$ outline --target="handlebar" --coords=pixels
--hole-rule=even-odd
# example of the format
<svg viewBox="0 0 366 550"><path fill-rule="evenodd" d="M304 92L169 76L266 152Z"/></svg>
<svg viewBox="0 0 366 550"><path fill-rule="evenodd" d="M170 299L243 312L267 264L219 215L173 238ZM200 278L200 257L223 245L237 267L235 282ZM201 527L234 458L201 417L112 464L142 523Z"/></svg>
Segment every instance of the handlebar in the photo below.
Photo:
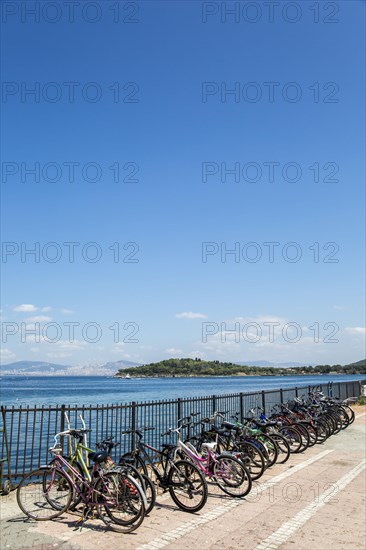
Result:
<svg viewBox="0 0 366 550"><path fill-rule="evenodd" d="M75 429L68 429L68 430L61 432L57 433L54 437L54 446L49 449L51 452L54 450L60 451L61 449L59 445L58 444L58 438L62 436L68 436L72 437L77 438L81 441L87 432L88 433L92 431L89 429L83 429L79 430Z"/></svg>

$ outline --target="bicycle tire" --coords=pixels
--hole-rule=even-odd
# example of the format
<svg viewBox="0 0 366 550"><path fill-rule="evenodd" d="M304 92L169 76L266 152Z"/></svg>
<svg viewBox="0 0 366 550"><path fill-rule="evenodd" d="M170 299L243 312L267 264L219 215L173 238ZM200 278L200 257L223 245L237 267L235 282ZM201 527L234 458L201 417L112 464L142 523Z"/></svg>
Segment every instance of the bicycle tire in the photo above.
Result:
<svg viewBox="0 0 366 550"><path fill-rule="evenodd" d="M250 442L243 442L238 444L238 450L240 453L240 459L243 463L245 467L249 470L252 480L253 481L258 480L263 474L266 468L266 463L265 459L261 450Z"/></svg>
<svg viewBox="0 0 366 550"><path fill-rule="evenodd" d="M150 514L154 507L156 502L156 491L154 483L150 477L145 475L146 474L142 474L143 481L144 485L144 489L146 497L147 503L145 514L146 515Z"/></svg>
<svg viewBox="0 0 366 550"><path fill-rule="evenodd" d="M271 467L276 463L278 455L278 450L276 445L269 435L262 433L255 437L264 445L265 451L265 452L262 451L268 463L268 467Z"/></svg>
<svg viewBox="0 0 366 550"><path fill-rule="evenodd" d="M298 431L300 434L302 442L302 446L301 450L302 452L306 450L309 447L310 443L310 436L308 431L306 427L301 423L296 423L295 426Z"/></svg>
<svg viewBox="0 0 366 550"><path fill-rule="evenodd" d="M201 510L206 503L208 495L208 490L206 481L200 470L191 462L187 460L179 460L171 465L168 476L169 492L171 497L177 506L184 511L192 513Z"/></svg>
<svg viewBox="0 0 366 550"><path fill-rule="evenodd" d="M328 438L330 436L327 424L320 419L315 421L317 432L317 439L316 444L321 444L325 442Z"/></svg>
<svg viewBox="0 0 366 550"><path fill-rule="evenodd" d="M60 516L68 509L72 501L73 495L73 489L69 481L62 470L50 467L43 467L34 470L24 477L18 486L16 494L17 502L23 513L28 517L37 521L44 521L51 520Z"/></svg>
<svg viewBox="0 0 366 550"><path fill-rule="evenodd" d="M277 463L282 464L286 463L290 456L290 447L288 442L284 436L278 433L273 432L275 433L271 433L271 437L274 441L277 446L278 452Z"/></svg>
<svg viewBox="0 0 366 550"><path fill-rule="evenodd" d="M328 412L329 417L331 418L334 426L334 429L333 434L335 435L339 433L342 429L342 422L341 418L337 412L333 410L332 410Z"/></svg>
<svg viewBox="0 0 366 550"><path fill-rule="evenodd" d="M355 413L352 408L348 405L344 403L343 402L342 407L346 412L349 418L349 425L353 423L355 419Z"/></svg>
<svg viewBox="0 0 366 550"><path fill-rule="evenodd" d="M109 471L103 473L94 486L94 498L96 502L99 517L111 530L125 533L129 533L137 529L143 521L145 516L145 497L142 489L136 481L130 476L119 471Z"/></svg>
<svg viewBox="0 0 366 550"><path fill-rule="evenodd" d="M214 480L221 490L230 496L238 498L242 498L250 492L252 487L252 479L249 472L240 460L229 454L222 454L215 457L215 461L213 467Z"/></svg>
<svg viewBox="0 0 366 550"><path fill-rule="evenodd" d="M343 407L338 407L337 409L337 413L338 413L341 419L342 423L342 430L346 429L349 425L350 422L349 417L347 413Z"/></svg>
<svg viewBox="0 0 366 550"><path fill-rule="evenodd" d="M297 453L301 452L302 446L302 439L300 434L295 427L289 425L285 425L279 429L279 433L285 437L290 447L290 453Z"/></svg>
<svg viewBox="0 0 366 550"><path fill-rule="evenodd" d="M125 453L125 454L121 456L119 462L119 466L126 466L125 462L124 464L124 459L133 459L133 464L132 462L133 467L137 469L140 474L142 473L147 476L149 477L147 466L145 462L140 456L133 453Z"/></svg>
<svg viewBox="0 0 366 550"><path fill-rule="evenodd" d="M81 494L86 492L86 487L74 474L70 469L63 465L62 469L66 472L73 482L78 488L80 492L78 492L74 487L72 501L69 507L69 511L74 511L80 503L82 499ZM73 462L71 456L63 456L63 458L70 463L71 466L77 470L81 478L87 481L84 470L81 464L77 461ZM51 466L56 463L54 458L49 464Z"/></svg>
<svg viewBox="0 0 366 550"><path fill-rule="evenodd" d="M146 506L145 515L148 515L152 510L156 502L156 493L155 486L151 478L147 475L141 471L131 464L120 462L118 468L125 469L126 473L133 477L139 484L143 490L145 494L146 500ZM142 470L141 466L140 470Z"/></svg>
<svg viewBox="0 0 366 550"><path fill-rule="evenodd" d="M302 421L301 424L302 425L306 428L309 435L309 445L307 446L311 447L315 445L317 441L317 430L315 426L310 422Z"/></svg>

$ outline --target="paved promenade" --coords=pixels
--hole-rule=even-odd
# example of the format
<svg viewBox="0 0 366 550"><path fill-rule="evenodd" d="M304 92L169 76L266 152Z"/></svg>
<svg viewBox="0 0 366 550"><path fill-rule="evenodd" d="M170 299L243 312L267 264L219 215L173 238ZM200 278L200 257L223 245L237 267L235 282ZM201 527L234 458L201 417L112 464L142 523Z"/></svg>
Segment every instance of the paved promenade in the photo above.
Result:
<svg viewBox="0 0 366 550"><path fill-rule="evenodd" d="M332 437L324 444L310 448L304 454L292 455L286 464L273 467L259 481L254 483L252 493L244 500L236 500L225 496L210 484L208 503L201 512L193 515L182 512L175 507L168 495L158 495L157 506L136 532L125 535L106 531L98 520L89 520L81 531L75 527L79 514L68 514L51 522L38 522L26 521L16 504L15 493L1 498L1 550L35 549L49 550L53 549L72 550L118 549L155 550L162 548L169 550L197 549L202 550L276 550L328 550L365 549L366 533L365 480L366 464L366 412L365 407L355 407L356 420L348 429Z"/></svg>

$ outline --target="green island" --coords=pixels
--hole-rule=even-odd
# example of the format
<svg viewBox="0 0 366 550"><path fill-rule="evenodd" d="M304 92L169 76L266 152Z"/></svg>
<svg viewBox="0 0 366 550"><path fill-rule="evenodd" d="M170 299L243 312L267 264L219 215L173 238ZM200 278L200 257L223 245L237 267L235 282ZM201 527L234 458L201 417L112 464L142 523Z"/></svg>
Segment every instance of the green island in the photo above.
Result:
<svg viewBox="0 0 366 550"><path fill-rule="evenodd" d="M189 358L172 358L157 362L130 368L120 369L116 375L119 377L140 377L193 377L216 376L274 376L322 374L364 374L366 371L366 360L362 360L348 365L324 365L296 367L269 367L249 366L241 365L230 362L210 361Z"/></svg>

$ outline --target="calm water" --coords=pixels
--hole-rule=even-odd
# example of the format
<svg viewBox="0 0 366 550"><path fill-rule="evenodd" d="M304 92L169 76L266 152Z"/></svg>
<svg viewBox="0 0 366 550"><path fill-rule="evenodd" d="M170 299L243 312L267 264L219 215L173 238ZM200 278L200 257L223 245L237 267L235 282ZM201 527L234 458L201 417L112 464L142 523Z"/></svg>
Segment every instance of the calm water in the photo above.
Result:
<svg viewBox="0 0 366 550"><path fill-rule="evenodd" d="M317 376L283 376L219 377L195 378L120 379L109 377L101 377L29 376L0 376L1 400L2 405L15 405L86 404L101 404L124 403L135 401L170 399L228 393L247 392L308 385L325 384L329 382L360 380L365 379L365 375L321 375Z"/></svg>

